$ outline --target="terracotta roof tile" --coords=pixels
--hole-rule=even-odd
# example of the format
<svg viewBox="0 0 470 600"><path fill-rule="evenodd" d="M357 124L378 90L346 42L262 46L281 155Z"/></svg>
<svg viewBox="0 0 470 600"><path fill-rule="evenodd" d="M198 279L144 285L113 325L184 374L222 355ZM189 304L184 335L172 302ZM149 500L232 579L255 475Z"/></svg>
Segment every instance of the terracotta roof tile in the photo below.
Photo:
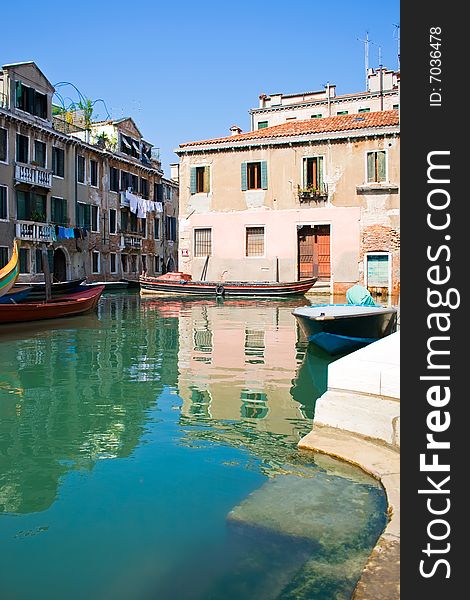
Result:
<svg viewBox="0 0 470 600"><path fill-rule="evenodd" d="M344 115L296 121L291 121L278 125L235 135L206 140L183 143L178 146L183 149L192 146L229 142L235 142L247 140L262 140L268 138L273 138L295 136L307 134L316 134L372 128L395 126L399 124L399 110L386 111Z"/></svg>

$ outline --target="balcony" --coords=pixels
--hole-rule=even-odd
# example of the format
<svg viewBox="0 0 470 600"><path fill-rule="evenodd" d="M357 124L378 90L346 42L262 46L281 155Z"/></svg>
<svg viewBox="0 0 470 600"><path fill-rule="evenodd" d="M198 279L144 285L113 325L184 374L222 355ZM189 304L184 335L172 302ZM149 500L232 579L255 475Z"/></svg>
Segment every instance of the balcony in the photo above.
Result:
<svg viewBox="0 0 470 600"><path fill-rule="evenodd" d="M121 249L127 248L136 249L142 249L142 238L141 236L125 233L121 235L120 244Z"/></svg>
<svg viewBox="0 0 470 600"><path fill-rule="evenodd" d="M28 221L16 222L16 236L18 239L38 242L53 242L53 232L54 226L42 223Z"/></svg>
<svg viewBox="0 0 470 600"><path fill-rule="evenodd" d="M15 169L15 179L17 182L26 183L32 185L48 188L52 188L52 171L37 166L22 164L16 164Z"/></svg>
<svg viewBox="0 0 470 600"><path fill-rule="evenodd" d="M312 185L305 188L298 187L298 194L300 202L320 201L324 201L328 199L328 194L327 185L323 182L319 187L315 187Z"/></svg>

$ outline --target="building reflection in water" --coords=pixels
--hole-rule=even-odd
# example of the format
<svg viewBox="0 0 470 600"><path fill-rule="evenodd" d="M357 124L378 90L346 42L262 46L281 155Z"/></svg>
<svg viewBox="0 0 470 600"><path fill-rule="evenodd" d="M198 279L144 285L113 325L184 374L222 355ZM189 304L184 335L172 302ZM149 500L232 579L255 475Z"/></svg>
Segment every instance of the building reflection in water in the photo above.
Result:
<svg viewBox="0 0 470 600"><path fill-rule="evenodd" d="M19 513L37 512L47 509L55 500L60 480L68 471L79 469L90 470L99 459L128 457L138 445L144 431L148 411L165 385L176 385L177 327L161 327L158 320L148 319L145 311L140 310L139 295L110 296L101 300L97 314L45 323L18 325L15 331L3 330L0 346L0 400L0 511Z"/></svg>
<svg viewBox="0 0 470 600"><path fill-rule="evenodd" d="M271 450L274 439L288 443L290 449L311 427L316 399L326 390L327 366L331 358L308 347L292 315L293 308L308 304L307 298L286 300L184 299L162 299L145 301L161 315L177 317L179 326L178 361L178 392L183 401L181 421L182 426L197 426L187 435L214 441L227 441L226 435L229 428L232 434L227 438L237 445L248 445L260 455L268 444Z"/></svg>

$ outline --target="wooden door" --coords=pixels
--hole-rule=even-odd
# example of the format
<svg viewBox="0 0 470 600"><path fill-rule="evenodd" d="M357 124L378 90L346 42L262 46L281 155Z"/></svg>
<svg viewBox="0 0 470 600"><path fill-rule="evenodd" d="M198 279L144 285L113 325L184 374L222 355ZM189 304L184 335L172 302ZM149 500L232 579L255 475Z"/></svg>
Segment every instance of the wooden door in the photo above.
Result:
<svg viewBox="0 0 470 600"><path fill-rule="evenodd" d="M320 225L314 227L315 237L315 244L317 248L318 262L318 277L321 279L328 279L331 277L330 256L330 225Z"/></svg>
<svg viewBox="0 0 470 600"><path fill-rule="evenodd" d="M314 231L311 226L302 226L298 231L298 280L307 279L316 276L316 266L318 262L317 257L317 248L316 248Z"/></svg>

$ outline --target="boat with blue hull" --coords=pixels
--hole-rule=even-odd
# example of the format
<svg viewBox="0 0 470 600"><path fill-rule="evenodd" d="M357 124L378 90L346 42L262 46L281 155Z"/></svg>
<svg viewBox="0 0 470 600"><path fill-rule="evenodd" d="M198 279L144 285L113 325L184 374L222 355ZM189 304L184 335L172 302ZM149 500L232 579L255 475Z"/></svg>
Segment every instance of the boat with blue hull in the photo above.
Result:
<svg viewBox="0 0 470 600"><path fill-rule="evenodd" d="M32 286L19 286L15 285L9 292L0 297L0 304L12 303L16 303L21 302L28 297L32 290Z"/></svg>
<svg viewBox="0 0 470 600"><path fill-rule="evenodd" d="M347 353L361 348L396 331L397 325L397 309L393 307L385 307L374 305L335 304L300 307L293 310L293 314L298 321L308 340L332 355Z"/></svg>

